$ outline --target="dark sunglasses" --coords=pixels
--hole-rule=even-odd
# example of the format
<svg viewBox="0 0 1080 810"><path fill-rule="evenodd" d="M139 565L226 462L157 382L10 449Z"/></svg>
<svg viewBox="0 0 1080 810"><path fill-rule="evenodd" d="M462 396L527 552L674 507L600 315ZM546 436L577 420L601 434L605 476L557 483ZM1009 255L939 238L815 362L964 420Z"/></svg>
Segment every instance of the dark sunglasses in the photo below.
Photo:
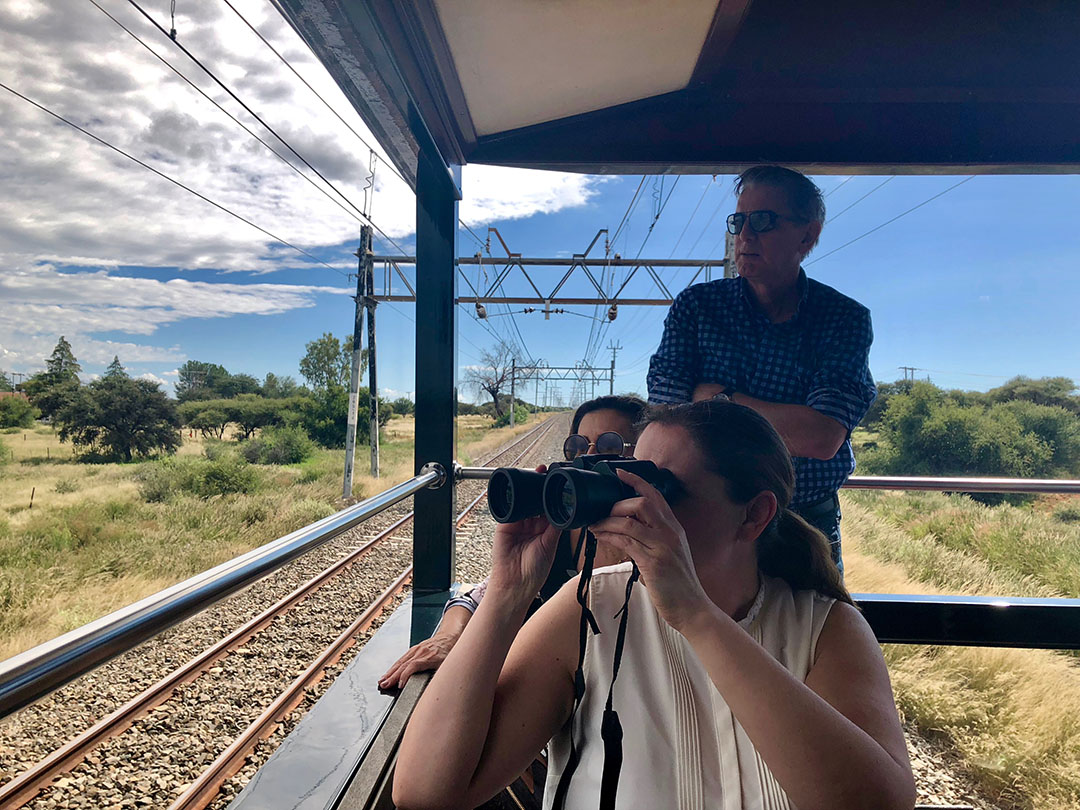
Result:
<svg viewBox="0 0 1080 810"><path fill-rule="evenodd" d="M779 220L786 220L803 224L807 221L782 215L770 210L759 210L742 213L734 213L729 215L726 220L728 232L734 235L740 234L744 226L748 223L752 232L760 234L773 230Z"/></svg>
<svg viewBox="0 0 1080 810"><path fill-rule="evenodd" d="M564 442L563 449L565 460L571 461L580 456L588 454L591 447L596 454L611 455L624 455L627 450L632 450L635 445L624 441L622 436L614 431L608 431L599 435L594 443L584 436L579 434L570 434Z"/></svg>

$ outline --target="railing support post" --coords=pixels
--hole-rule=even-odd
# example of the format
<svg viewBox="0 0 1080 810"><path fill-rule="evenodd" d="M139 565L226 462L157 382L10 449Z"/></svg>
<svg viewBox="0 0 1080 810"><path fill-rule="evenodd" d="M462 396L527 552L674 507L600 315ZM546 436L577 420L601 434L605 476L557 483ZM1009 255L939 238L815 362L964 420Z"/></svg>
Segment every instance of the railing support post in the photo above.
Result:
<svg viewBox="0 0 1080 810"><path fill-rule="evenodd" d="M416 291L416 344L415 470L427 462L439 462L447 470L453 469L456 445L455 424L457 396L456 383L456 270L457 192L453 178L442 162L423 149L418 156L416 203L417 282ZM415 497L413 606L412 643L428 637L436 625L454 574L455 518L455 488L451 480L443 487L418 493Z"/></svg>

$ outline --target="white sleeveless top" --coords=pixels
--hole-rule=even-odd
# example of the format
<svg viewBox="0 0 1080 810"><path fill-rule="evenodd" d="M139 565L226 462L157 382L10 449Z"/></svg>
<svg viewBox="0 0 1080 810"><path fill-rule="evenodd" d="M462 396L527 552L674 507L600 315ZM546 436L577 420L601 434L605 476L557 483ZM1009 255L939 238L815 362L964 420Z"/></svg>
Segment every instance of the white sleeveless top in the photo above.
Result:
<svg viewBox="0 0 1080 810"><path fill-rule="evenodd" d="M640 580L633 588L624 650L612 701L623 728L623 760L615 805L620 810L635 808L672 808L676 810L789 810L793 807L736 719L686 639L659 616ZM569 786L566 810L598 808L604 750L599 730L610 684L618 621L631 568L630 562L595 571L591 584L591 608L602 634L589 636L584 668L586 691L573 724L581 759ZM812 591L793 591L783 580L762 575L762 585L746 617L738 623L796 678L804 681L814 659L818 637L834 600ZM543 807L551 809L555 790L570 753L569 723L549 742L549 762Z"/></svg>

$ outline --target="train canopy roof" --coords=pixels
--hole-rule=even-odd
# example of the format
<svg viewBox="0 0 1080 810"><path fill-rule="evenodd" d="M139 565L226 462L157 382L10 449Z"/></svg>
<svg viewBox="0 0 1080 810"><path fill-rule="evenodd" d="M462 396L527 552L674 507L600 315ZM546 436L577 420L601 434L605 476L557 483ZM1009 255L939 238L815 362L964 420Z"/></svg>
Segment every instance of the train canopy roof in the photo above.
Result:
<svg viewBox="0 0 1080 810"><path fill-rule="evenodd" d="M434 149L445 164L478 163L596 173L727 173L754 163L777 162L817 173L1047 173L1080 171L1080 13L1070 1L1030 0L993 3L975 0L924 5L886 0L809 3L804 0L470 0L275 0L284 15L315 51L406 178L415 185L418 151Z"/></svg>

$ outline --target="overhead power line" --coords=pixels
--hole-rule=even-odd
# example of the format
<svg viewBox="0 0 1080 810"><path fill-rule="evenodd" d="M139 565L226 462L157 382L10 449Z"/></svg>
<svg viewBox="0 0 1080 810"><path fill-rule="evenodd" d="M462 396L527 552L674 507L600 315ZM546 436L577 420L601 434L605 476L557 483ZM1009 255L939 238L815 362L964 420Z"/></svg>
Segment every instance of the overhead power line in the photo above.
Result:
<svg viewBox="0 0 1080 810"><path fill-rule="evenodd" d="M709 183L706 184L698 201L686 222L668 258L672 258L680 245L682 240L708 192L715 184L716 175L714 175Z"/></svg>
<svg viewBox="0 0 1080 810"><path fill-rule="evenodd" d="M403 249L375 223L362 210L319 170L313 165L284 138L248 105L211 70L177 39L173 38L136 0L128 0L129 4L134 8L165 36L169 37L172 42L208 76L269 132L336 193L384 239L399 250Z"/></svg>
<svg viewBox="0 0 1080 810"><path fill-rule="evenodd" d="M933 201L956 188L974 179L975 175L972 175L956 183L915 206L912 207L883 223L821 256L806 264L808 266L822 260L870 235L879 230Z"/></svg>
<svg viewBox="0 0 1080 810"><path fill-rule="evenodd" d="M634 207L638 199L643 186L648 176L642 175L640 182L621 220L619 225L610 239L609 244L614 245Z"/></svg>
<svg viewBox="0 0 1080 810"><path fill-rule="evenodd" d="M266 46L327 108L354 136L370 150L375 153L388 169L403 182L407 182L397 169L379 156L377 150L344 119L340 114L295 68L244 16L229 0L222 0L234 13Z"/></svg>
<svg viewBox="0 0 1080 810"><path fill-rule="evenodd" d="M176 75L228 117L248 134L261 144L294 172L341 209L344 213L363 225L368 223L361 219L341 202L297 167L256 133L170 63L154 51L147 43L99 4L96 0L87 0Z"/></svg>
<svg viewBox="0 0 1080 810"><path fill-rule="evenodd" d="M316 262L347 277L345 273L310 253L265 229L239 214L209 198L112 144L1 82L0 87L56 119L79 131L93 140L152 172L156 175L179 187L227 214L247 224L274 240L306 256Z"/></svg>
<svg viewBox="0 0 1080 810"><path fill-rule="evenodd" d="M832 222L867 198L888 183L897 177L893 174L879 184L838 213L827 219L824 224L827 224Z"/></svg>

